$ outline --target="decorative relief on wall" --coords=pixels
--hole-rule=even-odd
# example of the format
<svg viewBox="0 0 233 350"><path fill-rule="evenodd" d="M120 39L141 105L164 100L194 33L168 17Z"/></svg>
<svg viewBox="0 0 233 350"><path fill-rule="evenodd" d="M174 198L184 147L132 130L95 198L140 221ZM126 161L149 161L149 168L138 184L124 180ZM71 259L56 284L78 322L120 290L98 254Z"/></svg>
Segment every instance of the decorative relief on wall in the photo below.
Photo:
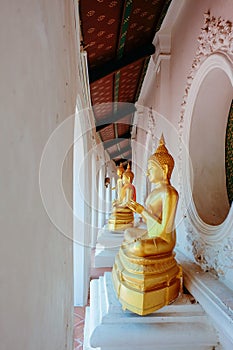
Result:
<svg viewBox="0 0 233 350"><path fill-rule="evenodd" d="M152 151L157 147L156 144L157 140L155 135L156 123L156 119L154 115L153 116L153 112L152 107L149 108L148 117L148 128L150 135L151 133L152 145Z"/></svg>
<svg viewBox="0 0 233 350"><path fill-rule="evenodd" d="M187 78L187 82L183 99L182 103L180 121L179 123L182 130L181 124L182 124L189 91L196 72L204 60L213 53L222 52L230 56L233 56L233 33L232 22L225 20L220 17L217 18L213 16L211 16L209 11L204 14L205 21L200 35L198 38L199 45L196 54L192 63L191 69Z"/></svg>
<svg viewBox="0 0 233 350"><path fill-rule="evenodd" d="M225 157L226 173L226 178L227 192L230 205L231 204L233 200L233 100L232 102L229 113L227 126L226 135Z"/></svg>
<svg viewBox="0 0 233 350"><path fill-rule="evenodd" d="M206 244L206 241L201 237L196 229L186 217L185 221L185 225L187 234L187 241L191 247L192 253L196 261L201 267L206 272L210 271L217 276L221 277L225 275L229 269L233 269L233 241L232 237L228 236L223 239L220 245L217 241L215 244Z"/></svg>
<svg viewBox="0 0 233 350"><path fill-rule="evenodd" d="M232 22L225 20L220 17L211 16L210 12L204 13L204 25L198 38L199 45L196 52L187 80L185 92L181 106L181 111L179 123L179 153L178 158L180 195L182 203L181 208L184 213L184 224L187 235L187 241L189 245L186 248L188 252L191 248L194 257L198 264L206 271L210 271L214 273L218 276L224 276L229 270L233 268L233 235L232 231L233 227L232 221L229 216L221 226L213 226L207 225L194 215L195 211L194 204L191 204L186 214L183 210L187 210L187 204L184 199L184 181L181 177L184 171L182 161L183 144L184 128L184 117L187 107L187 103L191 86L195 76L202 63L209 57L214 54L222 54L232 61L233 59L233 29Z"/></svg>

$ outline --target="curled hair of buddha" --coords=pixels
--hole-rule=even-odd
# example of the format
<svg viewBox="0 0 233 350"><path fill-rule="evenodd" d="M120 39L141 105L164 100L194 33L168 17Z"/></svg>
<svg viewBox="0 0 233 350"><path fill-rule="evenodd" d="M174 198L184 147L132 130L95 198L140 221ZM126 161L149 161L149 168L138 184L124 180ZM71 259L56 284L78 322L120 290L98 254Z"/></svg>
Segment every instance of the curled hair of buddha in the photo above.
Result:
<svg viewBox="0 0 233 350"><path fill-rule="evenodd" d="M131 184L134 178L134 173L131 171L130 164L128 163L126 171L124 172L124 176L125 175L130 178L130 179Z"/></svg>
<svg viewBox="0 0 233 350"><path fill-rule="evenodd" d="M164 169L164 165L167 165L168 167L168 171L167 175L168 179L170 179L174 166L174 160L170 153L168 151L165 145L165 142L163 134L162 135L160 139L159 144L154 154L149 157L148 161L156 162L160 165L162 169Z"/></svg>

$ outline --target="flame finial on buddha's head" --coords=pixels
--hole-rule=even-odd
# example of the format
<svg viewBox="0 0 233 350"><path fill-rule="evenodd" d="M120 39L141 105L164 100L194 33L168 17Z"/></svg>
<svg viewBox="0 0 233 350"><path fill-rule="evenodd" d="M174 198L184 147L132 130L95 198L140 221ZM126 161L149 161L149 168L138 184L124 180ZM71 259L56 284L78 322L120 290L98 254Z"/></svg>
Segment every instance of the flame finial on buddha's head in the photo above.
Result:
<svg viewBox="0 0 233 350"><path fill-rule="evenodd" d="M131 170L130 163L128 163L126 171L123 173L126 175L130 178L130 182L132 183L134 178L134 174Z"/></svg>
<svg viewBox="0 0 233 350"><path fill-rule="evenodd" d="M168 151L165 145L165 142L163 134L162 134L160 139L159 144L155 152L155 153L150 156L149 161L155 162L159 164L163 170L164 165L167 165L168 167L168 171L167 175L168 179L170 179L174 166L174 160L170 153Z"/></svg>

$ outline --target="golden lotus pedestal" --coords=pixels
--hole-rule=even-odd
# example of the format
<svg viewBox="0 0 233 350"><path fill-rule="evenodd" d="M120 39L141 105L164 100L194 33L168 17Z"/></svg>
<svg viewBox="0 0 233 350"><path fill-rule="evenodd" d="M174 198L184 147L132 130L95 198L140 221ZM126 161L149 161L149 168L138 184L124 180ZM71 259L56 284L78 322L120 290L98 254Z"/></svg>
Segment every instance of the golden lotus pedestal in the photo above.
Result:
<svg viewBox="0 0 233 350"><path fill-rule="evenodd" d="M122 309L127 309L139 315L147 315L173 302L179 295L182 290L182 270L180 265L178 265L175 259L175 253L173 252L168 253L145 258L135 257L128 256L125 250L121 246L119 253L116 257L112 272L113 281L113 285L118 298L122 305Z"/></svg>
<svg viewBox="0 0 233 350"><path fill-rule="evenodd" d="M134 225L134 215L132 211L128 208L119 207L113 211L108 221L108 229L111 231L119 231L124 230L129 227L133 227Z"/></svg>

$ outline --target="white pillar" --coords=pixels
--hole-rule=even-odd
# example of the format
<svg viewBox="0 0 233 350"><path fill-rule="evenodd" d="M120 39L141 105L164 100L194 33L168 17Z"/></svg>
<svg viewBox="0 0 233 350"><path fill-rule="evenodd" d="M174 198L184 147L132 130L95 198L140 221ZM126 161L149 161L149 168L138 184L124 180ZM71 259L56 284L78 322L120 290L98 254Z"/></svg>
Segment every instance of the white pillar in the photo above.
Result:
<svg viewBox="0 0 233 350"><path fill-rule="evenodd" d="M105 171L104 166L102 166L99 171L99 181L98 192L99 196L98 201L98 227L101 228L104 226L105 220L105 190L104 181Z"/></svg>
<svg viewBox="0 0 233 350"><path fill-rule="evenodd" d="M106 195L106 206L105 217L106 221L108 220L111 212L112 203L111 198L112 198L112 194L111 185L109 185L106 189L105 191Z"/></svg>
<svg viewBox="0 0 233 350"><path fill-rule="evenodd" d="M93 154L92 157L92 165L91 163L92 169L92 204L91 202L92 209L91 207L92 212L91 239L91 246L94 247L95 247L97 238L98 230L98 184L99 176L97 172L97 170L95 154Z"/></svg>
<svg viewBox="0 0 233 350"><path fill-rule="evenodd" d="M83 306L87 304L90 276L91 250L90 251L91 237L90 231L91 227L91 212L90 208L91 198L91 190L90 186L91 182L90 166L91 168L90 158L85 156L88 152L89 147L87 138L82 135L82 128L85 128L85 116L81 113L75 118L74 159L73 185L74 191L73 196L74 218L74 233L73 256L74 266L73 264L74 284L74 306ZM82 124L80 119L84 119Z"/></svg>
<svg viewBox="0 0 233 350"><path fill-rule="evenodd" d="M115 177L112 177L111 181L111 185L112 194L112 201L116 199L118 197L116 195L116 183L117 181ZM115 188L115 189L112 189L113 188Z"/></svg>

